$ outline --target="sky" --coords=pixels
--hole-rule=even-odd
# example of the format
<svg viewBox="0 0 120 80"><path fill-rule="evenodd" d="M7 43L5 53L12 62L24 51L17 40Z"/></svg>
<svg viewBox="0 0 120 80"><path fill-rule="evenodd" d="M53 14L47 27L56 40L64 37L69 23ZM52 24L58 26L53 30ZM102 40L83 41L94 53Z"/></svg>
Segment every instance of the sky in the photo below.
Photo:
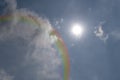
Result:
<svg viewBox="0 0 120 80"><path fill-rule="evenodd" d="M63 40L67 47L70 60L70 80L120 80L120 65L119 61L120 53L119 55L120 49L120 21L120 8L120 0L49 0L51 1L45 0L11 0L11 2L8 0L0 0L0 16L11 14L10 15L18 14L19 13L23 15L33 15L40 18L40 21L44 21L40 25L47 25L47 28L38 30L38 35L35 35L35 39L32 40L34 34L36 27L34 29L33 25L20 22L17 18L13 16L13 20L7 22L0 22L0 76L0 80L37 80L63 80L60 75L60 72L56 70L61 63L61 59L54 51L51 45L52 45L47 33L44 32L49 31L51 27L55 29L61 36ZM75 23L79 23L83 25L84 31L81 37L77 37L70 32L71 25ZM9 30L8 26L13 26ZM46 69L46 65L51 67ZM15 26L23 26L19 28ZM37 54L40 50L41 54ZM30 28L26 27L30 25ZM44 38L44 41L40 40ZM48 60L48 56L51 56ZM39 44L38 40L41 41ZM47 54L52 53L54 54ZM37 48L40 47L40 49ZM46 73L41 72L47 72Z"/></svg>

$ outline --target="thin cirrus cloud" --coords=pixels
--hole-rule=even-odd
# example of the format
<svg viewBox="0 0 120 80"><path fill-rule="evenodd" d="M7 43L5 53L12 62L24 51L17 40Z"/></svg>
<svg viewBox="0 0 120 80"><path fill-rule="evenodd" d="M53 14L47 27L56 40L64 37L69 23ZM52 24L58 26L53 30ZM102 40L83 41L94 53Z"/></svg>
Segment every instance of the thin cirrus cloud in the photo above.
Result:
<svg viewBox="0 0 120 80"><path fill-rule="evenodd" d="M5 0L7 4L7 5L4 11L4 15L10 15L12 16L11 21L7 21L7 22L1 25L2 26L0 30L0 51L4 53L0 55L4 57L0 57L0 64L3 66L0 66L0 68L2 68L5 70L1 72L0 73L0 80L20 80L18 79L27 80L32 80L30 79L39 80L60 80L62 79L59 72L55 70L57 70L61 64L61 59L58 57L56 49L52 47L53 41L55 41L56 40L51 40L49 33L51 31L52 27L48 20L44 19L43 19L40 17L35 13L25 9L17 9L17 4L15 0ZM17 14L26 15L31 15L38 19L41 24L41 26L47 26L45 27L33 26L32 24L24 23L20 21L18 16L16 16ZM11 76L10 76L6 74L11 74ZM4 79L2 78L3 76L4 78ZM3 62L4 60L4 64ZM7 72L4 72L5 71Z"/></svg>
<svg viewBox="0 0 120 80"><path fill-rule="evenodd" d="M114 30L111 34L112 37L117 40L120 40L120 33L117 29L115 32Z"/></svg>
<svg viewBox="0 0 120 80"><path fill-rule="evenodd" d="M0 80L13 80L13 76L11 76L8 74L2 69L0 71Z"/></svg>

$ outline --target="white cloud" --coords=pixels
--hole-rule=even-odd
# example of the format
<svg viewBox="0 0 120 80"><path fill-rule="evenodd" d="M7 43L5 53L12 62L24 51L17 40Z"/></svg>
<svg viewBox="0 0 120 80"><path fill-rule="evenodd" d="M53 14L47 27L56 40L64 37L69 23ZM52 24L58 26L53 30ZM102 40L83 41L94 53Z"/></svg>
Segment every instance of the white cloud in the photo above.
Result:
<svg viewBox="0 0 120 80"><path fill-rule="evenodd" d="M60 64L61 66L61 60L58 56L58 54L55 48L51 45L55 43L55 42L57 38L56 37L52 38L49 34L52 29L52 27L48 20L47 19L43 19L37 15L37 14L26 9L16 9L16 5L17 5L15 0L7 0L5 1L9 4L8 5L6 9L6 15L11 15L11 21L4 23L6 25L1 25L4 27L1 27L0 32L0 41L3 41L11 39L15 39L19 37L23 39L28 42L28 47L29 47L27 51L24 56L27 56L24 58L26 58L24 62L24 66L30 65L29 66L37 65L37 69L35 66L36 75L37 73L36 77L37 79L35 80L42 80L40 79L49 80L61 80L60 78L60 74L56 71L59 66ZM32 23L22 22L19 15L26 16L32 16L38 21L40 25L33 25ZM4 79L2 78L0 80L10 80L12 79L11 76L6 76L8 77ZM3 77L7 74L3 71L2 74L5 74L2 76L1 74L1 77ZM40 77L38 76L42 76L42 78ZM18 45L17 45L18 47L20 46ZM53 40L54 38L55 40ZM16 77L15 75L14 77Z"/></svg>
<svg viewBox="0 0 120 80"><path fill-rule="evenodd" d="M13 14L16 9L17 5L16 0L5 0L5 1L7 4L5 11L6 14Z"/></svg>
<svg viewBox="0 0 120 80"><path fill-rule="evenodd" d="M106 35L105 32L103 30L101 24L94 32L97 37L98 37L105 42L106 42L106 41L108 38L109 37L107 33Z"/></svg>
<svg viewBox="0 0 120 80"><path fill-rule="evenodd" d="M0 80L14 80L12 79L15 77L11 76L2 69L0 71Z"/></svg>

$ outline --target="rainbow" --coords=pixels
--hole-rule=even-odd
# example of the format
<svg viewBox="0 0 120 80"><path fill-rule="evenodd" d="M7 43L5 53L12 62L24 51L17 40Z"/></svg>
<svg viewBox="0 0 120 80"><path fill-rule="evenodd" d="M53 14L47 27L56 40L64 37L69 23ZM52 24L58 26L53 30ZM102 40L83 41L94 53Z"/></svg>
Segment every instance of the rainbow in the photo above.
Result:
<svg viewBox="0 0 120 80"><path fill-rule="evenodd" d="M57 48L62 59L63 67L64 68L63 71L64 71L63 76L63 80L69 80L70 74L70 62L68 52L64 42L59 34L56 30L52 29L51 33L50 34L50 35L54 35L57 36L57 39L55 44ZM20 14L19 13L15 16L17 16L19 20L32 24L38 26L39 26L43 23L42 19L41 21L39 20L38 19L38 18L30 14L26 15ZM14 18L12 17L14 16L8 15L4 15L6 16L0 16L0 23L4 22L9 21Z"/></svg>

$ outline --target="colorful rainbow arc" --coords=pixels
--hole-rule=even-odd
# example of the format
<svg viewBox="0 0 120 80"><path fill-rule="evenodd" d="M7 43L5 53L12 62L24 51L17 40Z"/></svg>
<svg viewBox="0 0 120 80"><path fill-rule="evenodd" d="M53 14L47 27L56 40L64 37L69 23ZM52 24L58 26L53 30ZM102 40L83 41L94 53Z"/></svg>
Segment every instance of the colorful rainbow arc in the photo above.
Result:
<svg viewBox="0 0 120 80"><path fill-rule="evenodd" d="M54 32L53 30L51 34L54 35L58 36L59 38L56 42L56 46L58 46L58 49L61 54L60 54L62 58L62 61L64 65L64 80L69 80L70 74L70 62L69 58L68 51L64 43L64 42L59 34L54 30Z"/></svg>
<svg viewBox="0 0 120 80"><path fill-rule="evenodd" d="M64 79L62 80L69 80L70 74L70 62L69 58L68 51L64 43L64 42L58 32L54 30L51 30L53 31L49 34L52 35L56 35L58 38L56 42L56 45L60 54L62 58L62 60L64 67ZM15 15L18 16L20 20L25 21L31 24L33 24L39 26L40 26L43 21L41 19L41 22L35 17L32 15L24 15L19 14ZM0 23L7 21L9 21L14 17L10 15L6 15L8 16L0 16Z"/></svg>

